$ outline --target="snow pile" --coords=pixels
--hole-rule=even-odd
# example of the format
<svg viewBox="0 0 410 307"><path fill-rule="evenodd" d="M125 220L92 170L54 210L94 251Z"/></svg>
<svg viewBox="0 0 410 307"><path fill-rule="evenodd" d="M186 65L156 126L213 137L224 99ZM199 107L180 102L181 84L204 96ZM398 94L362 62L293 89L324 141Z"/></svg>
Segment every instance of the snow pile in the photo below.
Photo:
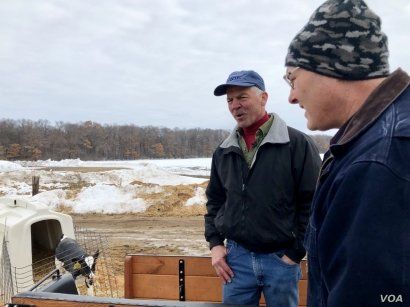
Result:
<svg viewBox="0 0 410 307"><path fill-rule="evenodd" d="M116 213L139 212L145 211L150 204L156 204L155 200L161 192L166 198L165 186L192 185L202 184L208 180L211 158L202 158L200 159L154 160L115 161L82 161L78 159L57 161L22 161L18 164L9 162L0 164L1 169L15 170L11 172L0 172L0 196L24 196L30 200L32 176L40 176L40 193L36 195L32 199L48 205L51 209L66 210L77 213ZM203 187L191 188L193 196L186 202L186 206L206 204L205 191Z"/></svg>
<svg viewBox="0 0 410 307"><path fill-rule="evenodd" d="M205 193L205 189L201 187L197 187L195 191L195 195L189 199L187 201L185 205L186 206L201 205L205 205L205 204L207 200Z"/></svg>
<svg viewBox="0 0 410 307"><path fill-rule="evenodd" d="M161 168L165 169L170 172L178 174L181 174L189 176L194 176L209 177L210 173L211 163L211 158L197 158L195 159L175 159L169 160L171 159L165 160L145 160L146 162L154 164Z"/></svg>
<svg viewBox="0 0 410 307"><path fill-rule="evenodd" d="M3 160L0 160L0 172L7 172L12 171L21 170L24 168L19 164Z"/></svg>
<svg viewBox="0 0 410 307"><path fill-rule="evenodd" d="M31 193L32 191L31 183L29 184L25 182L16 182L9 180L5 180L7 181L1 181L0 188L0 195L3 194L6 196L23 195L27 195ZM10 175L10 173L7 174Z"/></svg>
<svg viewBox="0 0 410 307"><path fill-rule="evenodd" d="M20 162L22 166L29 167L33 167L37 168L42 167L81 167L88 162L77 159L66 159L58 161L53 161L55 160L47 159L49 160L28 161L22 161Z"/></svg>
<svg viewBox="0 0 410 307"><path fill-rule="evenodd" d="M114 186L98 184L97 185L83 189L81 193L78 194L72 205L73 211L79 213L86 213L90 212L101 213L116 213L139 212L145 211L147 205L143 199L139 198L134 198L134 192L129 188L121 189Z"/></svg>
<svg viewBox="0 0 410 307"><path fill-rule="evenodd" d="M71 211L77 213L94 213L119 214L133 212L140 212L145 211L148 206L143 199L134 197L135 192L134 187L130 186L122 189L111 185L97 184L97 185L85 188L72 200L67 199L67 194L64 190L58 189L40 193L32 197L31 199L42 203L53 209L61 209L62 206Z"/></svg>
<svg viewBox="0 0 410 307"><path fill-rule="evenodd" d="M139 178L139 180L145 183L149 183L161 185L169 185L192 184L199 184L204 182L208 179L183 176L171 173L168 171L157 166L157 165L149 163L145 163L147 164L142 164L137 167L133 170L132 174L134 178Z"/></svg>
<svg viewBox="0 0 410 307"><path fill-rule="evenodd" d="M52 190L43 192L36 195L32 197L32 200L34 200L42 203L46 205L52 209L56 209L61 205L65 205L66 193L64 190L60 189L55 189L57 190Z"/></svg>

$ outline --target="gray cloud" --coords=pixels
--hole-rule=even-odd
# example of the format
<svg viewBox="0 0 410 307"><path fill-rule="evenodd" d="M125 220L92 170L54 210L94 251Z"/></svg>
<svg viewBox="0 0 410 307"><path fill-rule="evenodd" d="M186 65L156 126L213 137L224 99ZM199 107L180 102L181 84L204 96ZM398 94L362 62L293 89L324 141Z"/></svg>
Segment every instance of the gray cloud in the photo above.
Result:
<svg viewBox="0 0 410 307"><path fill-rule="evenodd" d="M231 71L241 69L255 69L264 77L270 96L268 109L279 113L291 125L306 132L306 124L302 113L298 108L287 103L288 88L281 78L284 70L284 59L289 42L307 20L313 11L323 1L284 1L274 0L242 1L156 0L102 1L82 0L64 1L50 0L34 1L10 0L0 2L0 117L13 118L47 119L51 121L80 121L91 120L103 123L133 123L137 125L154 125L170 127L194 127L230 129L235 124L228 112L223 98L214 97L212 93L215 86L224 81ZM382 17L384 31L388 34L392 69L400 66L409 71L410 66L407 49L402 47L409 43L410 7L407 0L396 0L388 3L382 0L367 0L368 5Z"/></svg>

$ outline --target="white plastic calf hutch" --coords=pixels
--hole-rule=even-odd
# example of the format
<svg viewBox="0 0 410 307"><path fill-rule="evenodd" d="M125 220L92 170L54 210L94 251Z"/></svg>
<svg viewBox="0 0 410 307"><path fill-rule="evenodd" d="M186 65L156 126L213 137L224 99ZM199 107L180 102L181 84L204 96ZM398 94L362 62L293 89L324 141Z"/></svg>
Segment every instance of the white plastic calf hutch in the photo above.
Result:
<svg viewBox="0 0 410 307"><path fill-rule="evenodd" d="M72 218L68 215L52 211L45 205L41 203L17 198L12 198L0 197L0 248L0 291L3 298L0 297L0 301L5 300L8 292L17 293L26 290L32 286L35 281L42 277L36 271L36 267L42 270L52 271L54 264L54 251L60 239L62 234L75 239ZM40 263L46 259L48 263Z"/></svg>

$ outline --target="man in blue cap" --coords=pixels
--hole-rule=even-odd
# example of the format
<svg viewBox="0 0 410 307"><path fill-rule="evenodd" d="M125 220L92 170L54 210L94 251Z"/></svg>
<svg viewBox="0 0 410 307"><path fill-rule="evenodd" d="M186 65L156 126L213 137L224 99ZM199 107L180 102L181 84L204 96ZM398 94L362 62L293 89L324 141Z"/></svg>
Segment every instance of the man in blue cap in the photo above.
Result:
<svg viewBox="0 0 410 307"><path fill-rule="evenodd" d="M317 149L306 135L290 127L276 114L268 114L265 109L268 97L262 77L254 71L238 71L230 74L226 82L215 88L214 95L219 96L226 95L229 110L237 123L237 127L226 140L221 143L213 155L210 181L206 191L207 199L207 213L205 217L205 236L210 245L213 265L217 274L223 280L223 302L227 304L258 305L262 291L268 306L298 306L298 282L301 276L299 263L306 254L302 244L309 215L311 202L320 165L320 159Z"/></svg>

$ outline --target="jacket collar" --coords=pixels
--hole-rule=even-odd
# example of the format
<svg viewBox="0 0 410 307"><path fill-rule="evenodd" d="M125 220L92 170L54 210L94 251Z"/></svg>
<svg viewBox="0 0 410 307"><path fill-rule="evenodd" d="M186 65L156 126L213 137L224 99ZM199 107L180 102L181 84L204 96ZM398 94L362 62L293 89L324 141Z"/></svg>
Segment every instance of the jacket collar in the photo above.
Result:
<svg viewBox="0 0 410 307"><path fill-rule="evenodd" d="M363 105L339 130L330 142L331 147L345 145L349 143L364 131L393 103L400 94L406 90L410 83L410 77L402 69L398 68L377 87L369 96Z"/></svg>
<svg viewBox="0 0 410 307"><path fill-rule="evenodd" d="M273 121L272 125L267 134L261 143L261 145L266 143L281 144L287 143L290 141L286 123L275 113L270 113L269 115L273 116ZM238 143L237 132L238 127L236 127L228 137L228 138L223 141L220 146L221 148L236 147L240 148Z"/></svg>

